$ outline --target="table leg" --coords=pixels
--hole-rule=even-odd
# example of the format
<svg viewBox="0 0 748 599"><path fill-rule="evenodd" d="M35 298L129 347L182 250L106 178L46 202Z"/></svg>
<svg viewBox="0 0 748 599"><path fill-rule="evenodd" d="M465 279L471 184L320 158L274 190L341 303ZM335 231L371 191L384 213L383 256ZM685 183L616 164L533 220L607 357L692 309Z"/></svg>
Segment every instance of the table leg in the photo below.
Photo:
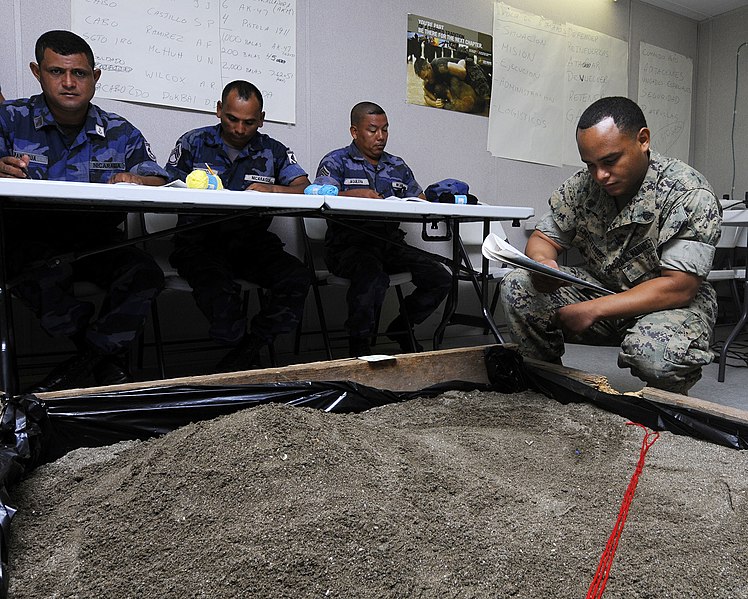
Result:
<svg viewBox="0 0 748 599"><path fill-rule="evenodd" d="M434 334L434 349L438 349L441 345L446 327L454 321L460 322L455 317L458 300L461 264L465 263L466 271L481 304L482 318L481 325L490 330L499 344L504 342L495 322L489 306L487 288L488 281L486 277L482 277L480 282L471 263L461 238L459 228L459 222L455 221L452 223L453 229L453 250L451 267L452 271L452 287L446 303L443 316ZM482 263L483 272L487 272L488 261L483 258ZM487 221L484 225L484 238L485 238L491 222ZM471 321L478 320L474 315Z"/></svg>
<svg viewBox="0 0 748 599"><path fill-rule="evenodd" d="M0 207L0 303L2 307L0 314L0 389L9 397L16 395L19 387L15 352L13 324L13 317L11 297L7 285L7 270L5 245L4 212Z"/></svg>
<svg viewBox="0 0 748 599"><path fill-rule="evenodd" d="M452 278L451 288L446 301L442 318L434 333L433 340L433 349L437 351L443 342L444 332L456 310L457 305L459 282L459 274L461 263L459 226L459 222L455 221L447 220L445 225L452 228L452 258L450 266L451 270Z"/></svg>
<svg viewBox="0 0 748 599"><path fill-rule="evenodd" d="M744 294L742 315L725 342L723 346L720 354L718 374L718 382L724 382L725 378L726 362L728 350L730 346L742 330L748 320L748 277L744 283Z"/></svg>

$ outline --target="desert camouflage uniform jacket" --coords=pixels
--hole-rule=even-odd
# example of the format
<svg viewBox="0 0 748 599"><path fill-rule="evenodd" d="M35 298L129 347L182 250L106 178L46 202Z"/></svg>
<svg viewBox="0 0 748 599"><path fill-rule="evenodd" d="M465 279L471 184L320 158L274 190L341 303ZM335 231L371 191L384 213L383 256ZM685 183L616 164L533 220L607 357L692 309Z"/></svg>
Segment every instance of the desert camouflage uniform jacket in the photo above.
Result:
<svg viewBox="0 0 748 599"><path fill-rule="evenodd" d="M622 291L659 275L662 269L682 271L705 277L710 270L721 228L721 207L710 185L700 173L681 161L651 152L648 171L639 191L618 214L614 200L598 185L587 171L580 171L566 181L549 199L551 210L535 227L565 248L577 248L581 253L586 269L606 286L615 291Z"/></svg>

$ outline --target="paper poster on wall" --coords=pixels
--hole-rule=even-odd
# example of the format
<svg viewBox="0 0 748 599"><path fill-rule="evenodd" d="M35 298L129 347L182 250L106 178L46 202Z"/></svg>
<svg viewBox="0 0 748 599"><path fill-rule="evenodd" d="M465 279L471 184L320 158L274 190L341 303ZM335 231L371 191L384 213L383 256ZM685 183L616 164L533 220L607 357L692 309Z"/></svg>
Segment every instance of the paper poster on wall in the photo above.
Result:
<svg viewBox="0 0 748 599"><path fill-rule="evenodd" d="M566 38L566 25L553 22L540 16L513 8L498 1L494 9L494 70L488 142L488 150L495 156L559 166L562 161L562 144L564 112L564 89Z"/></svg>
<svg viewBox="0 0 748 599"><path fill-rule="evenodd" d="M692 60L686 56L642 42L640 46L639 91L638 102L644 113L651 135L651 144L653 151L685 161L689 160L691 113L692 79L693 69Z"/></svg>
<svg viewBox="0 0 748 599"><path fill-rule="evenodd" d="M441 109L489 116L492 69L492 39L490 35L474 31L426 17L409 14L407 37L407 80L406 99L408 103Z"/></svg>
<svg viewBox="0 0 748 599"><path fill-rule="evenodd" d="M114 0L103 2L71 0L71 29L86 39L91 46L102 75L97 86L98 97L183 108L200 111L213 112L225 84L236 79L245 79L257 85L263 94L267 120L295 123L296 22L296 0L275 0L271 6L261 0L192 0L188 3L169 0L151 0L145 3Z"/></svg>
<svg viewBox="0 0 748 599"><path fill-rule="evenodd" d="M589 105L600 98L608 96L628 96L628 44L622 40L588 29L567 22L566 72L565 77L565 111L563 149L563 164L583 166L576 143L576 127L580 116Z"/></svg>

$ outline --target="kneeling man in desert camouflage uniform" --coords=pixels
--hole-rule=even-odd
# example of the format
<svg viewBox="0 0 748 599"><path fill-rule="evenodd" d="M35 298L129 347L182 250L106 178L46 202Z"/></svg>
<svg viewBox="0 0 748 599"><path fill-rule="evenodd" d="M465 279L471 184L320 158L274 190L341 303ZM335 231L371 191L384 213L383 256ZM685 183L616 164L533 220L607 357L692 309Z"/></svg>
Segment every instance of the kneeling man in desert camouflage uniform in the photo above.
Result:
<svg viewBox="0 0 748 599"><path fill-rule="evenodd" d="M565 181L549 200L551 211L540 220L526 245L527 256L557 269L559 254L574 247L582 254L583 266L563 269L617 292L608 297L519 269L511 273L502 284L502 299L510 331L523 356L560 363L565 341L598 345L621 345L617 363L653 387L684 394L700 379L702 366L711 362L710 341L717 314L716 292L705 279L711 267L721 224L721 207L709 183L699 172L677 159L664 157L650 150L650 133L640 106L625 97L606 97L594 102L580 117L576 134L581 159L588 167Z"/></svg>

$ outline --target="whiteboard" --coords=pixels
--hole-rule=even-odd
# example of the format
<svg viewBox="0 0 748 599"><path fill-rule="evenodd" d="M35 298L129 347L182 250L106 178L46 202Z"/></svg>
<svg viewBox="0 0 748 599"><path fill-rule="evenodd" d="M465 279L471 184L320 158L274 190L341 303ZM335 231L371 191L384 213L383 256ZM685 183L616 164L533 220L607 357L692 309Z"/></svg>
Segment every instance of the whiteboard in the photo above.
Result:
<svg viewBox="0 0 748 599"><path fill-rule="evenodd" d="M693 66L692 59L677 53L642 42L640 46L639 79L639 91L638 102L644 114L651 133L651 146L654 151L688 162L689 158Z"/></svg>
<svg viewBox="0 0 748 599"><path fill-rule="evenodd" d="M143 2L120 0L71 0L71 29L86 39L93 49L97 65L102 71L96 92L98 97L175 107L198 111L213 112L225 84L236 79L245 79L255 84L263 93L267 120L295 123L296 49L296 0L150 0Z"/></svg>
<svg viewBox="0 0 748 599"><path fill-rule="evenodd" d="M510 6L497 0L494 5L494 72L489 121L488 149L494 156L550 165L581 165L576 144L576 127L580 114L595 100L608 95L628 95L628 44L622 40L569 23L561 23Z"/></svg>
<svg viewBox="0 0 748 599"><path fill-rule="evenodd" d="M498 1L494 7L493 48L494 65L489 123L488 150L495 156L544 164L560 166L563 129L563 99L566 34L564 26L537 15L511 7Z"/></svg>
<svg viewBox="0 0 748 599"><path fill-rule="evenodd" d="M563 157L563 163L567 165L585 166L580 158L576 140L576 130L579 119L586 108L595 101L603 97L614 96L628 96L628 44L620 39L589 29L567 23L568 41L565 80L565 115Z"/></svg>

